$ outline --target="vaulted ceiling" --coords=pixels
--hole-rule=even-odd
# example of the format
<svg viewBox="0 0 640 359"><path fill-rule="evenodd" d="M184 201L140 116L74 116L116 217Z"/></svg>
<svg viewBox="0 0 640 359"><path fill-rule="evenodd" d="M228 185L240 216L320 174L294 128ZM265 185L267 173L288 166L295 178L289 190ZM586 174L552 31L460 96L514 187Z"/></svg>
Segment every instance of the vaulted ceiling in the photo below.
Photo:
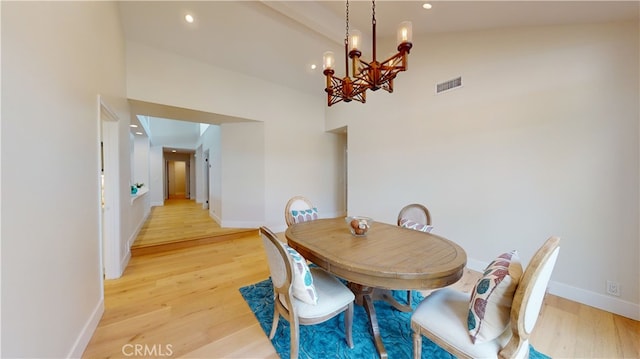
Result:
<svg viewBox="0 0 640 359"><path fill-rule="evenodd" d="M123 1L118 3L125 37L127 41L137 42L218 66L310 93L322 92L324 81L321 64L323 51L332 50L340 57L345 33L345 1L307 1ZM422 8L424 1L379 1L375 5L379 43L395 38L395 28L400 21L409 20L413 22L414 38L439 33L510 27L616 21L638 19L639 2L635 1L431 1L432 7L429 11ZM349 5L350 28L361 30L366 39L362 57L370 58L371 20L371 1L351 1ZM187 13L192 14L196 20L190 24L183 19ZM315 70L310 69L313 63L317 66Z"/></svg>

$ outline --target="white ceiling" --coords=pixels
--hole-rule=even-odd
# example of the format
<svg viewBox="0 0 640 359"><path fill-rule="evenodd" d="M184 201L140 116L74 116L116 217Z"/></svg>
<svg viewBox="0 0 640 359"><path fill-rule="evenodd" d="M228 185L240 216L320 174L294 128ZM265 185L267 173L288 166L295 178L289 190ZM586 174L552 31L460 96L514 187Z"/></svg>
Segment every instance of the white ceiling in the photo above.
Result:
<svg viewBox="0 0 640 359"><path fill-rule="evenodd" d="M123 1L118 3L125 37L129 41L142 43L220 67L240 72L309 93L322 93L324 81L321 66L323 52L329 50L341 55L345 29L345 1L307 1ZM414 39L436 33L510 27L616 21L638 19L640 1L432 1L433 8L427 11L422 8L423 1L379 1L376 5L377 33L379 42L387 38L395 39L395 28L400 21L409 20L413 22ZM371 1L352 1L349 5L350 28L358 29L371 39ZM183 16L189 12L196 18L193 24L186 23ZM370 50L365 45L362 58L370 58ZM391 52L395 49L378 49L383 53ZM319 67L314 70L309 69L312 63Z"/></svg>

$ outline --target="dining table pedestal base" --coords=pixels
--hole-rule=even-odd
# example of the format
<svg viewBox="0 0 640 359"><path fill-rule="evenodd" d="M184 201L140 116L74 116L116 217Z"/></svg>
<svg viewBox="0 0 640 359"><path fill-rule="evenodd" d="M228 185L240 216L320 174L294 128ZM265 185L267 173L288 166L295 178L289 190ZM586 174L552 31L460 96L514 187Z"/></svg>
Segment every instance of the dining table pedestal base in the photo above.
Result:
<svg viewBox="0 0 640 359"><path fill-rule="evenodd" d="M398 310L404 312L410 312L412 309L410 305L403 304L397 301L393 296L391 290L384 289L361 285L350 281L347 286L351 289L355 296L355 303L358 305L363 306L366 311L369 318L370 330L374 340L374 343L381 359L387 359L388 356L381 337L376 313L374 305L374 301L380 300L384 300Z"/></svg>

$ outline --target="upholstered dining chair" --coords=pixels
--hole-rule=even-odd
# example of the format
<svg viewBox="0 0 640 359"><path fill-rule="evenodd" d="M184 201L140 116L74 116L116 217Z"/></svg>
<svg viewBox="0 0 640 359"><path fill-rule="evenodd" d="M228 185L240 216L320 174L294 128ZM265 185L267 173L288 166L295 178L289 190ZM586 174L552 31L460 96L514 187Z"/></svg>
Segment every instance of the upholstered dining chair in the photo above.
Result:
<svg viewBox="0 0 640 359"><path fill-rule="evenodd" d="M290 226L295 223L318 219L318 211L308 199L302 196L295 196L289 199L285 207L284 215L287 226Z"/></svg>
<svg viewBox="0 0 640 359"><path fill-rule="evenodd" d="M398 215L397 221L397 225L406 227L410 229L410 222L420 224L426 226L431 226L431 216L429 210L425 206L421 204L414 203L404 206L400 211ZM431 230L426 228L411 228L426 231Z"/></svg>
<svg viewBox="0 0 640 359"><path fill-rule="evenodd" d="M305 259L292 248L279 241L274 233L266 227L261 227L260 232L266 252L274 291L274 317L269 339L273 339L276 333L280 316L284 317L290 324L290 358L297 358L299 349L299 325L310 325L322 323L344 312L345 334L348 347L353 348L352 329L355 296L344 284L331 274L317 267L308 268Z"/></svg>
<svg viewBox="0 0 640 359"><path fill-rule="evenodd" d="M430 232L433 227L431 225L431 216L429 210L422 204L413 203L405 206L399 212L397 219L397 225L401 227L426 232ZM407 305L411 306L412 291L407 289Z"/></svg>
<svg viewBox="0 0 640 359"><path fill-rule="evenodd" d="M513 254L502 255L489 265L471 293L466 293L449 288L444 288L432 293L420 303L412 315L411 324L414 340L414 358L420 358L423 335L458 358L527 358L529 353L529 337L536 323L550 277L556 262L559 251L559 237L550 237L536 252L524 272L511 269L514 263L509 264L508 273L519 276L519 280L514 282L514 294L495 300L477 298L479 302L474 302L475 293L488 294L499 291L491 288L496 282L495 276L505 275L505 267L496 271L491 270L504 265ZM501 326L495 322L484 325L486 338L479 337L484 324L478 320L489 321L488 313L501 305L507 307Z"/></svg>

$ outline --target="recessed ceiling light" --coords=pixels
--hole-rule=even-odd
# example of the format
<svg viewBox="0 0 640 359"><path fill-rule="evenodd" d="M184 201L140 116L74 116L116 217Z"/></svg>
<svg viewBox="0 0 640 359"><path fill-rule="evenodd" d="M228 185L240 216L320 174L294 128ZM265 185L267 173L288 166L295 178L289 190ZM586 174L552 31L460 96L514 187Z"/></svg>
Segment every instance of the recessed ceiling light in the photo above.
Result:
<svg viewBox="0 0 640 359"><path fill-rule="evenodd" d="M316 64L313 64L310 66L312 70L315 70L317 68Z"/></svg>
<svg viewBox="0 0 640 359"><path fill-rule="evenodd" d="M141 132L136 132L137 135L143 135L143 133Z"/></svg>
<svg viewBox="0 0 640 359"><path fill-rule="evenodd" d="M432 8L432 5L429 3L425 3L421 6L425 9L427 9L427 10Z"/></svg>
<svg viewBox="0 0 640 359"><path fill-rule="evenodd" d="M130 124L129 127L133 128L137 128L138 126L134 124Z"/></svg>
<svg viewBox="0 0 640 359"><path fill-rule="evenodd" d="M191 14L187 14L186 16L185 14L185 21L189 22L187 23L192 23L194 22L194 18Z"/></svg>

